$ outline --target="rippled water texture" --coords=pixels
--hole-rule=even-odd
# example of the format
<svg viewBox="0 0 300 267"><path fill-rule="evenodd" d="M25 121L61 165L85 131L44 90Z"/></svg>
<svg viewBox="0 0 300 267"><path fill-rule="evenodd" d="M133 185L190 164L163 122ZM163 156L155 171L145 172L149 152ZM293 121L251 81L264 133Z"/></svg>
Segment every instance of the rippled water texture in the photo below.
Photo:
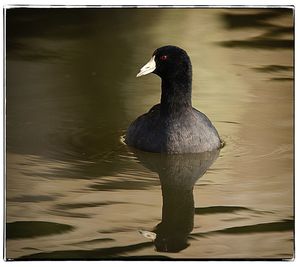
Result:
<svg viewBox="0 0 300 267"><path fill-rule="evenodd" d="M6 258L11 259L67 259L152 258L242 259L293 258L294 234L293 189L293 9L259 9L9 9L6 14L7 24L7 80L6 88L7 114L6 239ZM173 44L184 48L190 55L193 66L193 106L208 115L227 144L220 152L191 155L170 156L140 152L128 148L121 140L130 122L160 101L160 79L154 75L138 78L134 77L142 65L148 61L154 49L167 44Z"/></svg>

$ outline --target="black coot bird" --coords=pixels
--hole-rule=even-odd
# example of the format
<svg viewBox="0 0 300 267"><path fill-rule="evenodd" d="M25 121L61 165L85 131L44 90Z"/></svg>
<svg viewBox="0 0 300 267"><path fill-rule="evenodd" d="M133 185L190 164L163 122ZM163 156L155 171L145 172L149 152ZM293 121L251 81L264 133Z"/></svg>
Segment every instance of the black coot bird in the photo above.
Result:
<svg viewBox="0 0 300 267"><path fill-rule="evenodd" d="M172 154L197 153L214 150L220 148L221 144L220 138L217 131L205 114L204 114L192 107L191 97L192 87L192 67L188 54L182 49L175 46L164 46L155 50L150 60L140 71L136 76L139 77L150 73L154 73L161 77L161 103L154 106L146 113L137 118L128 128L125 139L125 143L138 149L146 151Z"/></svg>

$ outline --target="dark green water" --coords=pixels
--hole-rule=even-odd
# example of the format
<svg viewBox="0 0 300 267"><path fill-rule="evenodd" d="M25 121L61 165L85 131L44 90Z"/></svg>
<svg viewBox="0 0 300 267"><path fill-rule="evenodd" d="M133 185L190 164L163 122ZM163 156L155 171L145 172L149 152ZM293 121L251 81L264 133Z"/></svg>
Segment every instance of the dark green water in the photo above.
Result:
<svg viewBox="0 0 300 267"><path fill-rule="evenodd" d="M46 9L23 9L6 9L6 146L7 150L6 195L6 258L11 259L83 259L136 258L147 259L186 258L209 259L234 258L293 258L293 45L293 10L289 9ZM190 55L193 66L193 106L208 115L227 144L220 152L191 155L168 156L141 152L130 149L122 143L122 138L130 122L160 101L160 81L156 75L135 78L139 70L149 59L155 48L171 43L184 48Z"/></svg>

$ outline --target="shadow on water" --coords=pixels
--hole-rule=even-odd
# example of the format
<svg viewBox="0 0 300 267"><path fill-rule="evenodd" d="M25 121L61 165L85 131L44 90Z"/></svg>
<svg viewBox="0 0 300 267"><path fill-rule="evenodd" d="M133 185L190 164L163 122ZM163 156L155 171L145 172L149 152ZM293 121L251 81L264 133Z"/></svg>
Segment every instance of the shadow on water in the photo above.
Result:
<svg viewBox="0 0 300 267"><path fill-rule="evenodd" d="M193 187L196 182L206 171L218 157L220 151L216 151L199 154L177 155L171 155L136 152L136 156L143 165L152 171L158 173L161 184L162 195L163 197L162 220L154 229L152 232L147 232L153 237L156 250L162 252L179 252L189 246L187 241L190 233L193 229L195 208L194 209Z"/></svg>
<svg viewBox="0 0 300 267"><path fill-rule="evenodd" d="M24 202L39 203L45 201L54 201L59 196L53 196L35 195L22 195L20 196L15 197L11 198L8 198L7 201L12 202Z"/></svg>
<svg viewBox="0 0 300 267"><path fill-rule="evenodd" d="M200 215L209 214L226 213L231 213L241 211L251 211L251 209L245 207L235 206L212 206L210 207L201 207L195 208L195 214Z"/></svg>
<svg viewBox="0 0 300 267"><path fill-rule="evenodd" d="M247 14L243 13L239 14L231 13L224 13L222 14L222 18L225 22L225 26L229 29L249 28L258 27L263 27L267 28L269 27L273 28L273 25L268 21L272 19L277 19L278 17L291 15L290 14L291 10L287 9L281 9L275 8L277 9L266 9L268 10L258 9L260 11L256 13ZM239 11L239 8L234 10ZM240 9L241 12L244 9Z"/></svg>
<svg viewBox="0 0 300 267"><path fill-rule="evenodd" d="M77 259L79 260L108 259L117 257L119 258L123 258L117 255L124 253L134 251L152 246L152 242L145 242L132 245L117 247L105 248L90 250L71 250L47 252L43 252L30 255L21 257L16 260L62 260L60 259L67 260L73 260ZM166 258L163 255L162 258ZM156 258L160 258L159 256Z"/></svg>
<svg viewBox="0 0 300 267"><path fill-rule="evenodd" d="M294 79L295 78L285 77L274 77L270 79L273 81L293 81Z"/></svg>
<svg viewBox="0 0 300 267"><path fill-rule="evenodd" d="M239 234L237 235L243 234L264 233L272 232L276 232L293 231L294 229L294 220L287 219L282 221L274 222L257 224L233 227L223 229L204 233L195 233L191 235L194 236L204 236L214 234Z"/></svg>
<svg viewBox="0 0 300 267"><path fill-rule="evenodd" d="M274 39L263 36L258 36L260 37L250 38L246 40L239 40L225 41L220 43L225 47L232 48L240 47L238 48L247 48L252 49L250 48L271 49L293 49L294 45L294 41L293 40L281 39Z"/></svg>
<svg viewBox="0 0 300 267"><path fill-rule="evenodd" d="M293 13L293 9L283 8L274 9L262 10L258 9L258 12L254 13L247 14L243 13L239 14L229 13L224 13L221 17L224 22L226 27L230 30L253 29L257 29L259 28L265 30L265 33L257 36L242 40L235 40L225 41L219 42L220 45L225 47L232 48L245 48L250 49L254 48L265 49L293 49L294 45L294 41L293 37L294 27L289 27L277 25L273 24L274 20L279 18L286 17L292 17ZM286 39L285 35L289 35L290 37ZM273 20L271 23L270 20Z"/></svg>
<svg viewBox="0 0 300 267"><path fill-rule="evenodd" d="M37 61L43 59L51 62L51 59L65 59L72 60L72 52L81 52L77 49L84 49L83 44L90 38L94 39L96 34L107 37L102 39L102 42L99 47L100 52L108 52L110 56L114 55L109 53L116 49L112 46L117 40L125 51L129 48L119 32L127 27L124 23L125 18L127 23L134 23L136 17L127 15L128 12L133 13L129 10L112 9L72 8L47 8L15 8L6 10L7 25L6 30L7 34L6 43L7 47L8 59L20 59ZM42 39L46 41L64 42L65 41L78 41L80 42L78 47L71 46L65 50L57 49L50 45L46 45L46 43L37 50L38 43L33 41L37 39ZM109 32L115 30L114 34ZM110 22L113 16L113 23ZM33 42L26 42L26 40L31 41Z"/></svg>
<svg viewBox="0 0 300 267"><path fill-rule="evenodd" d="M267 73L286 71L291 71L293 70L293 66L277 65L264 65L264 66L252 68L255 70L259 72Z"/></svg>
<svg viewBox="0 0 300 267"><path fill-rule="evenodd" d="M7 239L11 239L30 238L34 237L51 235L64 233L70 231L74 229L74 227L69 225L57 223L41 221L18 221L14 222L8 223L6 225L6 235Z"/></svg>
<svg viewBox="0 0 300 267"><path fill-rule="evenodd" d="M151 20L146 23L140 19L141 13L134 9L81 9L53 8L49 9L16 8L7 10L6 40L7 56L7 117L7 147L9 152L42 156L51 160L61 160L74 163L74 171L69 175L73 178L92 177L112 174L122 169L122 162L118 158L120 145L119 138L122 133L120 129L125 129L128 125L124 110L123 83L129 77L131 59L134 54L134 47L126 34L129 29L135 31L136 25L147 28L152 26ZM64 168L51 171L52 177L67 173ZM41 177L50 177L50 173L40 173ZM120 163L112 163L115 157ZM77 163L84 160L85 164Z"/></svg>
<svg viewBox="0 0 300 267"><path fill-rule="evenodd" d="M293 72L294 68L293 66L279 65L262 65L264 66L255 67L251 68L255 71L262 73L268 73L273 74L275 73L282 76L283 77L270 77L269 80L274 81L292 81L294 80L293 76L294 76Z"/></svg>
<svg viewBox="0 0 300 267"><path fill-rule="evenodd" d="M121 171L126 164L119 157L121 145L119 139L122 132L128 125L124 104L124 98L122 93L124 80L128 79L131 59L134 55L134 47L126 34L129 29L137 30L136 25L147 28L152 26L156 19L145 22L141 18L144 11L133 9L65 9L13 8L6 10L7 85L7 142L7 151L15 153L28 155L36 155L51 160L64 161L72 164L69 174L72 178L82 178L108 175ZM40 173L41 177L69 175L63 165L62 169L56 168L49 173ZM158 15L154 13L152 18Z"/></svg>

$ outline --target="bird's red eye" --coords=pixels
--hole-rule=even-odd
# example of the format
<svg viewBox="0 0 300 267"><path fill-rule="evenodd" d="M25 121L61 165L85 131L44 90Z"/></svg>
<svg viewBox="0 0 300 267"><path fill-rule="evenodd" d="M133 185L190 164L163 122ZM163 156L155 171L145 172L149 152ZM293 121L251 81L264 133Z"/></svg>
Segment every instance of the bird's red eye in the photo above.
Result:
<svg viewBox="0 0 300 267"><path fill-rule="evenodd" d="M160 57L160 60L164 61L169 57L166 55L164 55Z"/></svg>

